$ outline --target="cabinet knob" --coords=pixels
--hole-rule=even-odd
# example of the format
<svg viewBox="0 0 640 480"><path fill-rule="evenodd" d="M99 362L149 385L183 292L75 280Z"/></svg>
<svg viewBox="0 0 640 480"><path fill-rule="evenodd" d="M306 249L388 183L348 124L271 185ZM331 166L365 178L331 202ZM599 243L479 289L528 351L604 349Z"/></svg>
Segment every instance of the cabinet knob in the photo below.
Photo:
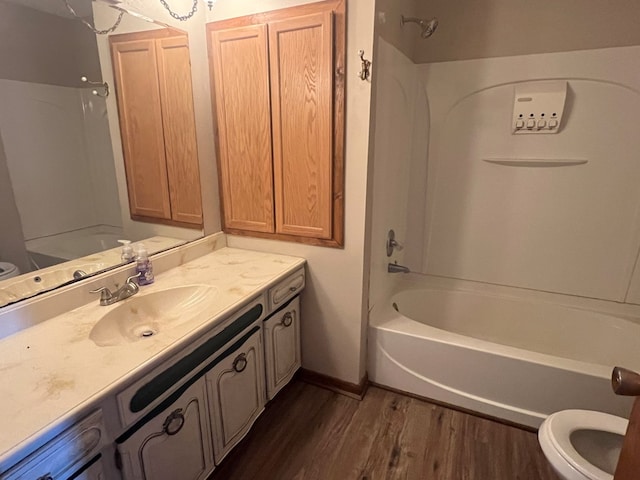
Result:
<svg viewBox="0 0 640 480"><path fill-rule="evenodd" d="M241 354L237 356L233 363L233 369L237 372L239 373L245 370L247 366L248 362L244 353Z"/></svg>
<svg viewBox="0 0 640 480"><path fill-rule="evenodd" d="M165 420L163 426L163 430L167 435L172 436L176 434L181 430L185 423L185 419L181 409L175 409Z"/></svg>
<svg viewBox="0 0 640 480"><path fill-rule="evenodd" d="M293 292L297 291L297 287L293 286L289 288L290 293L291 292Z"/></svg>
<svg viewBox="0 0 640 480"><path fill-rule="evenodd" d="M288 327L292 325L293 321L293 316L291 312L286 312L284 316L283 317L282 322L281 322L284 327Z"/></svg>

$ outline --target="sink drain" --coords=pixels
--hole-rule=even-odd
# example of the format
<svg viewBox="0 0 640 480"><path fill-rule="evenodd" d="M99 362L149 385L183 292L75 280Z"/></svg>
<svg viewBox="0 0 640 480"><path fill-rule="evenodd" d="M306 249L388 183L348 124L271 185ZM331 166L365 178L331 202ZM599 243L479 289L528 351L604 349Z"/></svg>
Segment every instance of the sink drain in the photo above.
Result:
<svg viewBox="0 0 640 480"><path fill-rule="evenodd" d="M151 337L157 333L157 329L153 328L152 326L146 325L142 325L134 329L133 333L135 337L142 338L146 338Z"/></svg>

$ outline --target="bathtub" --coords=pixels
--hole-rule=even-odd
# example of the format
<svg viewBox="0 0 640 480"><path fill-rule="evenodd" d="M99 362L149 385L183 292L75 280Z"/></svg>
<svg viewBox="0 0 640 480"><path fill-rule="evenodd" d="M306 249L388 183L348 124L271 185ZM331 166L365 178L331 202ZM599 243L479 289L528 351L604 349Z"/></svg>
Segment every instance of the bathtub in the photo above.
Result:
<svg viewBox="0 0 640 480"><path fill-rule="evenodd" d="M612 368L618 364L640 372L640 325L620 317L554 304L476 292L429 287L399 291L383 304L374 307L370 315L368 359L369 377L375 383L525 426L537 428L549 413L570 408L591 409L628 417L632 402L630 398L615 396L611 390L610 379Z"/></svg>
<svg viewBox="0 0 640 480"><path fill-rule="evenodd" d="M118 239L123 238L122 230L116 227L100 226L96 226L27 241L26 244L27 250L33 261L38 268L45 268L63 262L76 259L117 247L119 246Z"/></svg>

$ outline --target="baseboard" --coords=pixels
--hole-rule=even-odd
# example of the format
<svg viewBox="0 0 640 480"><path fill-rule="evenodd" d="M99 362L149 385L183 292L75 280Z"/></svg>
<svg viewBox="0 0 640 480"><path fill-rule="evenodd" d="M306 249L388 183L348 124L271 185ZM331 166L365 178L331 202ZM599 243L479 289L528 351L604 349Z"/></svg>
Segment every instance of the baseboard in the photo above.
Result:
<svg viewBox="0 0 640 480"><path fill-rule="evenodd" d="M315 385L358 400L362 400L366 392L369 382L366 372L359 384L350 383L333 377L316 372L304 369L300 369L298 373L298 378L303 381L310 384Z"/></svg>
<svg viewBox="0 0 640 480"><path fill-rule="evenodd" d="M373 382L369 382L372 386L430 403L446 408L457 411L477 417L486 419L494 422L503 424L512 427L535 433L539 430L530 426L521 424L489 415L469 409L444 402L408 392L395 388Z"/></svg>

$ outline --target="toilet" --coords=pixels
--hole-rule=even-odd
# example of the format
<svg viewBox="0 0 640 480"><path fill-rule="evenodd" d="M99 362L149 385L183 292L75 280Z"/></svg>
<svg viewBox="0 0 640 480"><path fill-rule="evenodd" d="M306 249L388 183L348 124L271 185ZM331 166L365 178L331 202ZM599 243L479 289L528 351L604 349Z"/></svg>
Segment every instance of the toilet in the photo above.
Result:
<svg viewBox="0 0 640 480"><path fill-rule="evenodd" d="M565 480L612 480L620 453L628 423L626 419L605 413L585 410L566 410L552 414L544 421L539 430L538 435L539 442L545 456L558 475Z"/></svg>
<svg viewBox="0 0 640 480"><path fill-rule="evenodd" d="M10 263L4 262L0 262L0 281L10 278L18 276L20 273L18 268L14 265Z"/></svg>

